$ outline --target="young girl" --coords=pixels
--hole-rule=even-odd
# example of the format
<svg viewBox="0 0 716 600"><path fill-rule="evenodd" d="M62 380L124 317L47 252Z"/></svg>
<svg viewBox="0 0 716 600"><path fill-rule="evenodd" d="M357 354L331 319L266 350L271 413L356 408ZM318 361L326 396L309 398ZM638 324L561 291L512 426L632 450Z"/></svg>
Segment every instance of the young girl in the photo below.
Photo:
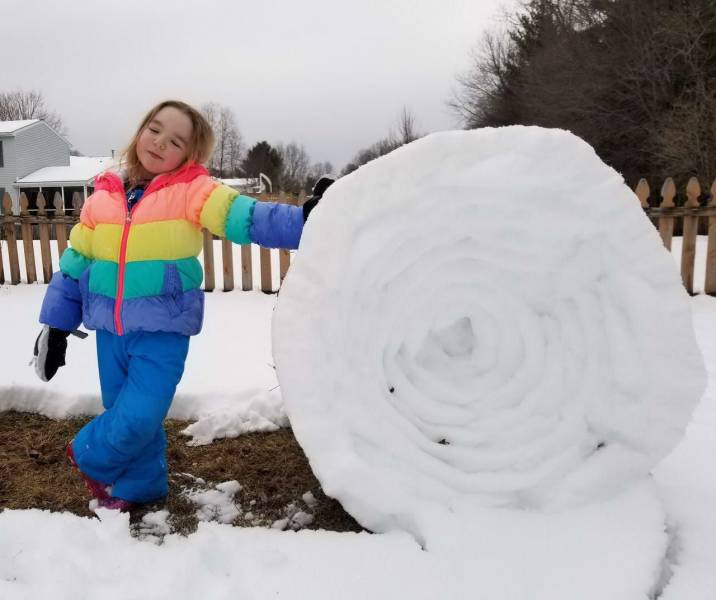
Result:
<svg viewBox="0 0 716 600"><path fill-rule="evenodd" d="M307 214L332 180L323 178L311 201L302 208L274 203L258 202L214 181L202 165L210 157L214 141L210 126L199 112L181 101L164 101L152 109L143 120L125 152L124 172L107 172L96 179L94 192L87 200L70 235L70 246L60 258L60 271L53 275L42 305L40 320L45 326L35 345L36 371L47 382L64 362L67 336L81 324L95 330L102 400L105 411L83 427L68 445L67 454L100 506L123 510L164 497L168 491L163 422L183 372L190 336L198 333L202 325L204 297L201 287L203 272L197 257L202 248L202 227L239 244L256 243L266 247L297 248Z"/></svg>

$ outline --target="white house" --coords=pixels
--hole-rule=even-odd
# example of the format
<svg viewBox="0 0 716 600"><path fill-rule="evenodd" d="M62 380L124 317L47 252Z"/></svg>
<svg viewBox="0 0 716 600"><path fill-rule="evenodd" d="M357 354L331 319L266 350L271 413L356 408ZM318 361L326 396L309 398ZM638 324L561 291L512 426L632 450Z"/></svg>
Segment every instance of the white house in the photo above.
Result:
<svg viewBox="0 0 716 600"><path fill-rule="evenodd" d="M80 191L86 196L94 181L94 177L109 167L113 160L109 157L94 158L70 156L70 144L43 121L35 119L18 121L0 121L0 199L8 191L13 201L13 207L16 212L19 208L19 194L25 192L33 205L38 191L43 191L50 201L56 191L70 198L73 191ZM69 204L69 198L65 205Z"/></svg>
<svg viewBox="0 0 716 600"><path fill-rule="evenodd" d="M115 161L112 157L96 157L70 156L70 166L52 166L44 167L17 180L15 185L19 192L24 192L29 195L42 191L51 203L54 192L59 191L63 199L63 205L67 207L71 202L72 194L76 191L81 193L85 199L92 190L96 176L114 165Z"/></svg>

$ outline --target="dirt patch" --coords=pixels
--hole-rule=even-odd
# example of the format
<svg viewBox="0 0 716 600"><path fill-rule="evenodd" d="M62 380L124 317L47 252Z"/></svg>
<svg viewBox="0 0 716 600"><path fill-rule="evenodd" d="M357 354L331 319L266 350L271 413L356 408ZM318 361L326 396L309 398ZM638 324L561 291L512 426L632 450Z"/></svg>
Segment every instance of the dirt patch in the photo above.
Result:
<svg viewBox="0 0 716 600"><path fill-rule="evenodd" d="M189 423L168 419L166 426L168 440L169 494L165 501L140 507L131 514L131 523L138 523L146 513L161 510L169 510L169 522L173 531L185 534L191 533L197 526L196 507L186 496L187 489L212 489L215 484L236 479L243 487L234 500L242 513L233 520L233 525L252 526L267 526L286 517L288 512L301 510L311 514L314 520L304 528L340 531L362 531L361 527L342 508L338 502L325 496L291 430L282 429L275 432L247 434L233 439L218 440L207 446L187 446L188 437L179 434ZM89 498L78 474L70 468L64 456L65 445L88 419L53 420L39 415L9 411L0 413L0 509L26 509L35 508L56 511L67 511L83 516L93 515L88 506ZM302 498L307 491L315 497L315 504L307 505Z"/></svg>

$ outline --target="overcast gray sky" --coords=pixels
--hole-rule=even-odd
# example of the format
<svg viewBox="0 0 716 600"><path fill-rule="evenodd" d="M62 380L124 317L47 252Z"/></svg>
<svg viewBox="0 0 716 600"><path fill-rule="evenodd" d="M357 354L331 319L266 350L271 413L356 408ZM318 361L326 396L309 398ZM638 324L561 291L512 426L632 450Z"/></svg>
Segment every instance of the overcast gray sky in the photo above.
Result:
<svg viewBox="0 0 716 600"><path fill-rule="evenodd" d="M446 104L458 74L468 69L470 52L486 28L496 25L507 0L304 0L297 2L266 0L188 0L0 0L4 39L0 48L0 90L35 89L44 93L50 108L61 114L73 145L85 155L105 155L124 146L144 113L155 103L171 96L197 105L211 100L233 108L246 146L266 138L271 143L295 141L306 146L313 162L330 160L338 170L360 149L385 136L405 104L414 113L419 129L426 132L459 126Z"/></svg>

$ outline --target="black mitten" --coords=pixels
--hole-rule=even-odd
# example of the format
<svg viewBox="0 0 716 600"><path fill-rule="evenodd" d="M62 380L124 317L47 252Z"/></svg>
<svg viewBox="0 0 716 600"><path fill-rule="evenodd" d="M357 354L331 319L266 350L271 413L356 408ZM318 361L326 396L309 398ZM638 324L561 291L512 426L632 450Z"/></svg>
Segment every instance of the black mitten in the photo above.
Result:
<svg viewBox="0 0 716 600"><path fill-rule="evenodd" d="M70 332L50 327L45 325L35 341L34 350L34 364L36 373L42 381L49 381L56 373L60 366L65 366L65 356L67 345L67 338Z"/></svg>
<svg viewBox="0 0 716 600"><path fill-rule="evenodd" d="M307 199L303 205L303 218L305 223L310 213L322 197L325 192L335 181L335 179L328 175L324 175L315 183L312 191L312 195Z"/></svg>

